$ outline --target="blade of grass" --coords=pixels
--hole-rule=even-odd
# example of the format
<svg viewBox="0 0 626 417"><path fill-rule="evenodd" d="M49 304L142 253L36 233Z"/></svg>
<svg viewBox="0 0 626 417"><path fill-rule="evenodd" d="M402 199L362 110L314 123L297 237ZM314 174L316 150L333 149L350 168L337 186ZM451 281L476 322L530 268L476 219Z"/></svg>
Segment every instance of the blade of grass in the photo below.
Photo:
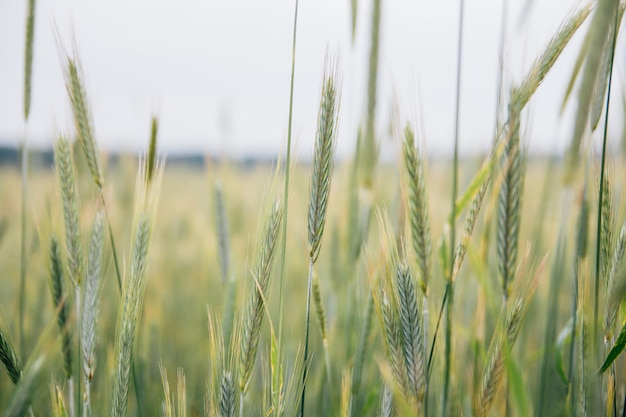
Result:
<svg viewBox="0 0 626 417"><path fill-rule="evenodd" d="M462 62L463 40L464 8L464 0L460 0L458 31L456 83L456 93L455 116L453 170L453 177L451 203L452 220L456 218L456 201L458 189L459 161L458 149L459 137L460 113L461 87ZM452 282L450 279L446 285L446 292L448 300L446 313L445 358L444 377L442 411L442 416L446 416L448 412L448 405L450 390L452 327L452 307L453 293ZM450 225L450 242L449 247L451 251L455 247L456 229L454 220ZM454 268L454 257L450 256L449 276L451 279Z"/></svg>
<svg viewBox="0 0 626 417"><path fill-rule="evenodd" d="M605 189L606 151L607 147L608 127L612 81L612 75L614 63L615 47L617 35L618 14L616 9L615 14L612 44L612 50L609 68L608 67L609 75L606 99L606 109L604 121L604 126L602 148L602 153L600 169L601 170L599 187L598 202L598 212L596 238L596 256L595 275L594 298L593 340L597 340L598 330L598 304L600 276L602 229L602 208ZM615 2L617 8L618 2Z"/></svg>
<svg viewBox="0 0 626 417"><path fill-rule="evenodd" d="M21 183L22 193L21 197L20 252L20 278L19 301L19 336L20 348L24 356L25 352L24 325L24 320L26 299L25 288L27 264L26 243L27 224L26 223L27 202L26 196L27 194L28 152L26 140L26 126L21 145ZM24 109L24 119L25 125L28 123L31 100L31 87L32 71L35 17L35 0L29 0L27 13L24 58L24 94L23 99Z"/></svg>
<svg viewBox="0 0 626 417"><path fill-rule="evenodd" d="M284 284L286 272L286 247L289 206L289 191L290 175L291 155L292 133L293 106L295 71L297 31L297 24L299 0L295 0L293 30L292 40L291 63L288 121L287 138L287 145L283 202L284 206L282 223L283 222L281 241L281 252L279 282L278 319L278 335L277 342L278 346L277 353L277 363L281 363L281 348L283 341L282 337L283 331L283 315L284 303L283 298ZM278 403L279 390L273 387L271 392L276 392L276 398L272 397L272 404Z"/></svg>
<svg viewBox="0 0 626 417"><path fill-rule="evenodd" d="M337 79L337 69L333 59L327 59L327 68L324 73L318 118L317 133L310 184L310 192L308 220L309 268L307 288L304 357L303 385L300 416L304 416L306 381L306 376L309 367L308 358L308 349L313 268L318 257L325 225L327 205L329 196L334 164L334 153L336 146L340 97L340 83Z"/></svg>
<svg viewBox="0 0 626 417"><path fill-rule="evenodd" d="M552 267L549 290L548 289L547 317L544 334L543 348L538 385L538 399L534 415L540 416L544 414L545 401L548 388L547 385L550 381L548 377L548 369L549 361L552 357L552 348L556 331L556 324L558 312L558 298L560 283L564 273L566 242L566 227L568 216L569 201L566 197L563 202L561 219L557 241L555 258Z"/></svg>

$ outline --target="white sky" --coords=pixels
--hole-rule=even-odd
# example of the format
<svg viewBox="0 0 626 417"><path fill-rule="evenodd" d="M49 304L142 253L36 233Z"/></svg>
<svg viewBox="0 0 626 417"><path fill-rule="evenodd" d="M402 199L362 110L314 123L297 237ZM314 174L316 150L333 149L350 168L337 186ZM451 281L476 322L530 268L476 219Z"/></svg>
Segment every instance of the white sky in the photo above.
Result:
<svg viewBox="0 0 626 417"><path fill-rule="evenodd" d="M38 0L31 113L28 128L23 127L22 110L24 24L27 1L3 1L0 7L0 142L16 145L25 131L31 146L48 147L56 133L71 131L71 120L55 38L54 24L69 49L72 30L76 36L93 115L97 140L103 149L141 150L148 140L150 115L157 113L160 118L160 147L167 152L187 151L224 152L232 156L251 155L274 155L285 150L287 123L294 0L175 0ZM378 106L378 132L386 138L393 92L398 96L402 119L423 117L422 131L430 154L448 153L452 146L459 0L420 1L416 0L383 0ZM356 42L350 45L350 0L300 0L293 126L297 154L302 157L311 156L326 47L339 53L343 87L338 153L346 157L354 148L357 127L365 111L371 0L360 0ZM493 138L501 0L466 0L461 111L461 149L466 152L483 152ZM520 78L566 16L580 3L575 0L534 1L529 17L521 25L521 11L528 0L510 0L506 55L507 85ZM563 148L571 132L571 115L559 116L560 103L585 26L536 94L526 120L530 151L547 152ZM614 106L615 131L621 128L622 108ZM396 145L384 138L383 150L392 155ZM624 66L618 54L616 78L622 78ZM621 86L616 89L616 105L621 101Z"/></svg>

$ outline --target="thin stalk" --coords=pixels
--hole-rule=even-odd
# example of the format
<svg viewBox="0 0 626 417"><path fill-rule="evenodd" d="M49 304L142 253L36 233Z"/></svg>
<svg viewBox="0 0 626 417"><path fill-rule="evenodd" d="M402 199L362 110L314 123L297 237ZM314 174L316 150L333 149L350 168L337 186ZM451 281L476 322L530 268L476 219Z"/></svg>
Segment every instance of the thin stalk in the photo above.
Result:
<svg viewBox="0 0 626 417"><path fill-rule="evenodd" d="M498 60L498 78L496 98L495 115L495 122L494 142L497 141L500 121L500 111L502 102L502 98L504 71L504 50L506 33L508 12L508 0L503 0L502 7L499 45Z"/></svg>
<svg viewBox="0 0 626 417"><path fill-rule="evenodd" d="M73 407L77 413L78 413L81 408L81 383L80 385L82 367L81 358L80 352L82 352L81 340L80 335L82 323L81 316L81 301L80 286L75 286L75 295L76 299L75 303L77 334L78 335L76 345L77 343L77 353L76 357L77 363L76 391L76 397L73 399L70 398L70 402L74 401L76 403ZM70 417L78 416L78 414L74 414Z"/></svg>
<svg viewBox="0 0 626 417"><path fill-rule="evenodd" d="M458 185L458 169L459 159L458 154L460 107L461 83L462 61L462 52L464 5L464 0L460 0L459 23L457 61L456 86L455 130L454 137L453 178L451 205L452 220L450 226L451 230L450 235L450 249L452 252L455 247L456 229L454 220L456 217L456 200ZM448 295L447 314L445 357L444 382L443 392L442 415L446 415L448 408L450 372L452 332L451 326L453 322L451 318L453 305L452 288L452 282L450 281L446 285ZM451 279L454 267L454 256L450 256L450 279Z"/></svg>
<svg viewBox="0 0 626 417"><path fill-rule="evenodd" d="M100 197L104 211L108 228L109 238L111 245L118 287L119 294L122 295L122 284L121 275L114 238L107 206L104 196L102 188L99 188ZM131 375L135 389L136 402L137 406L137 413L139 417L143 416L142 407L141 395L134 361L131 361Z"/></svg>
<svg viewBox="0 0 626 417"><path fill-rule="evenodd" d="M566 223L568 218L569 196L567 195L563 200L562 213L556 247L556 251L551 273L548 294L547 315L546 323L544 333L544 341L543 346L550 347L554 345L554 341L556 329L556 322L558 315L558 298L560 282L564 274L564 268L566 244L565 242L566 228ZM539 416L544 415L544 410L546 399L547 385L549 381L548 374L549 363L550 364L552 349L548 348L544 348L545 349L541 359L538 396L535 415Z"/></svg>
<svg viewBox="0 0 626 417"><path fill-rule="evenodd" d="M609 112L612 81L612 72L614 64L615 49L618 25L618 18L619 14L616 10L615 14L613 36L612 43L610 64L608 69L609 75L607 86L606 108L603 133L603 138L601 164L601 174L599 187L598 208L597 215L596 254L595 279L594 306L593 340L597 340L598 322L598 301L599 291L600 269L600 248L602 220L601 211L604 194L604 183L608 129ZM616 1L616 7L620 4Z"/></svg>
<svg viewBox="0 0 626 417"><path fill-rule="evenodd" d="M91 394L90 396L91 386L90 381L86 380L85 383L85 392L83 404L83 417L90 417L92 416L91 407Z"/></svg>
<svg viewBox="0 0 626 417"><path fill-rule="evenodd" d="M445 344L445 348L444 385L442 409L442 416L448 416L448 409L449 391L451 367L451 356L452 350L451 346L452 340L451 341L452 333L452 316L453 294L453 286L452 282L448 282L446 286L448 289L448 302L446 305L446 321Z"/></svg>
<svg viewBox="0 0 626 417"><path fill-rule="evenodd" d="M27 174L28 152L26 144L25 132L24 135L21 150L21 185L22 189L21 202L21 230L20 257L20 282L19 305L19 338L22 357L26 357L24 334L25 297L26 266L27 268L26 253L26 207L27 201L26 197L27 193Z"/></svg>
<svg viewBox="0 0 626 417"><path fill-rule="evenodd" d="M427 371L427 387L430 376L432 361L437 339L438 332L445 307L448 299L450 287L446 285L441 307L439 310L438 318L436 324L430 351L429 356Z"/></svg>
<svg viewBox="0 0 626 417"><path fill-rule="evenodd" d="M21 228L20 263L20 282L19 305L19 335L20 349L23 357L26 357L25 347L24 332L25 296L25 287L27 260L26 259L26 208L28 152L26 144L26 126L28 122L30 110L32 84L31 86L34 42L35 14L35 0L29 0L28 4L26 22L24 58L24 91L23 99L24 121L25 125L22 143L21 168L21 185L22 189L21 204Z"/></svg>
<svg viewBox="0 0 626 417"><path fill-rule="evenodd" d="M105 214L111 246L113 257L116 275L118 287L118 289L121 293L122 286L121 275L114 238L107 206L102 190L100 188L100 198Z"/></svg>
<svg viewBox="0 0 626 417"><path fill-rule="evenodd" d="M290 89L288 118L287 143L287 149L285 165L284 201L281 261L279 283L279 303L278 336L277 340L278 346L277 357L277 363L281 363L282 343L283 315L283 305L284 307L283 297L284 283L286 271L286 248L288 212L289 198L288 199L289 190L292 132L293 101L294 91L295 67L295 60L297 33L297 26L298 6L299 0L295 0L294 21L293 27L292 50ZM272 390L279 389L281 387L272 387ZM306 358L305 360L305 368L306 366Z"/></svg>
<svg viewBox="0 0 626 417"><path fill-rule="evenodd" d="M611 90L612 78L612 73L614 61L616 41L618 28L619 16L620 15L619 10L615 10L615 14L610 64L609 69L609 77L607 87L606 109L603 136L603 159L606 149L606 145L608 133L609 110ZM611 367L612 376L609 380L612 385L613 399L613 413L614 417L617 417L616 377L615 368L615 364ZM596 290L595 299L596 303L594 307L597 315L598 285L598 275L596 275ZM597 260L596 269L596 274L598 271L599 259ZM602 163L602 173L604 173L604 166L605 160ZM615 2L616 6L615 7L619 9L619 2ZM597 323L593 323L596 327L597 330ZM597 218L601 219L600 214ZM598 249L601 245L597 245Z"/></svg>
<svg viewBox="0 0 626 417"><path fill-rule="evenodd" d="M310 303L312 287L313 259L310 259L309 268L307 290L306 314L305 335L304 358L304 362L302 384L302 392L300 406L300 412L299 416L302 417L304 416L305 399L306 381L308 365L308 357L310 313Z"/></svg>
<svg viewBox="0 0 626 417"><path fill-rule="evenodd" d="M578 307L579 274L580 262L587 257L587 229L589 213L587 199L587 172L589 165L586 163L584 182L582 191L580 211L578 219L578 228L576 238L576 250L573 268L573 285L572 328L573 329L571 338L569 356L568 381L569 409L571 413L575 413L576 407L576 390L574 386L574 368L575 348L577 341L578 325L577 321L578 317L577 311Z"/></svg>
<svg viewBox="0 0 626 417"><path fill-rule="evenodd" d="M427 353L428 339L428 324L429 314L428 303L428 299L426 295L424 295L423 302L422 314L423 336L423 354L425 359ZM428 382L429 378L429 362L427 365L424 390L424 416L428 416L428 402L429 386Z"/></svg>

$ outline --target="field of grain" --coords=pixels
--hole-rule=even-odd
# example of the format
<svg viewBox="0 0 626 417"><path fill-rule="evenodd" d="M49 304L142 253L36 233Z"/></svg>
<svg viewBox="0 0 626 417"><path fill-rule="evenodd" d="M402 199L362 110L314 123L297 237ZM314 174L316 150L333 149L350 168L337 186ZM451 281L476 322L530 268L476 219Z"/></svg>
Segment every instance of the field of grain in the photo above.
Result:
<svg viewBox="0 0 626 417"><path fill-rule="evenodd" d="M607 0L580 7L563 22L525 76L499 98L502 107L491 148L483 157L458 158L458 108L451 158L430 158L414 123L394 115L390 135L400 150L392 161L381 161L375 113L381 0L373 0L367 108L351 159L335 160L341 91L340 63L329 53L322 78L315 142L311 160L297 161L291 154L291 103L286 153L272 163L247 164L207 158L203 167L172 164L158 150L158 119L153 117L145 153L108 158L99 148L77 51L60 50L68 95L75 130L55 135L53 166L30 161L26 151L19 166L0 166L0 272L0 411L3 416L240 416L611 416L626 415L626 212L623 197L625 153L607 147L608 117L623 117L623 112L608 109L616 40L625 4ZM575 32L583 26L588 34L572 76L577 112L566 154L545 158L528 155L524 137L528 105ZM31 0L26 25L24 122L28 124L35 2Z"/></svg>

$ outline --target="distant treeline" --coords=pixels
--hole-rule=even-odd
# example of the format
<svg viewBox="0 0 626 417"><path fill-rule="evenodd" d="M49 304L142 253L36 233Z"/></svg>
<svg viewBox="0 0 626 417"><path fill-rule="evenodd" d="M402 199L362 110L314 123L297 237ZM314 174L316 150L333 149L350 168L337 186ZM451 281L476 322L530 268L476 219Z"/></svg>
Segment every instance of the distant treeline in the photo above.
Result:
<svg viewBox="0 0 626 417"><path fill-rule="evenodd" d="M206 156L200 153L182 153L180 154L167 154L166 163L167 167L182 166L193 168L204 168L208 157L213 164L219 163L218 158L211 156ZM47 169L52 167L54 162L52 149L43 150L41 149L29 149L29 156L30 166L41 169ZM19 167L21 158L21 150L13 147L4 147L0 146L0 167L9 166ZM243 168L251 168L258 166L271 165L277 161L273 158L267 158L247 157L236 161L239 166ZM122 157L138 157L131 153L121 153L117 152L108 154L108 166L116 166Z"/></svg>

